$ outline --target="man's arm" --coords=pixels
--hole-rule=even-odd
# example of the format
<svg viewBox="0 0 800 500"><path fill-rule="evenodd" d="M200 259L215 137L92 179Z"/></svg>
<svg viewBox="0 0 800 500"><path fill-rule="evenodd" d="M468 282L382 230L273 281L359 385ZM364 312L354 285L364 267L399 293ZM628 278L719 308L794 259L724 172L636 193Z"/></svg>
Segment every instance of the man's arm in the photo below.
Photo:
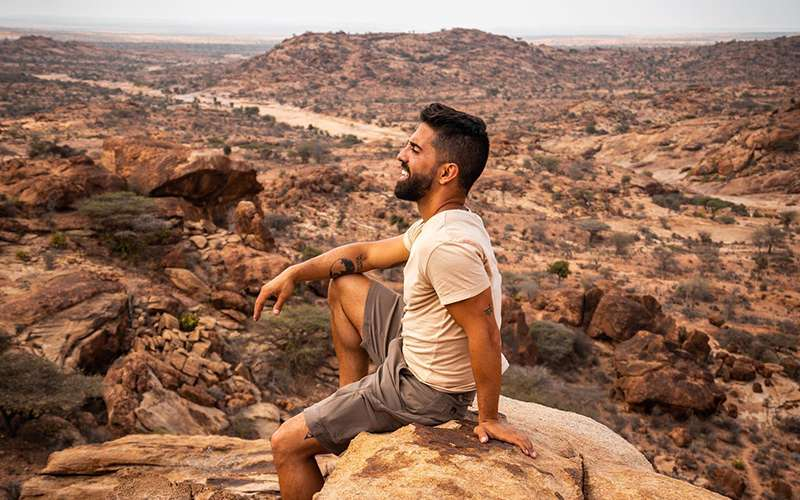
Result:
<svg viewBox="0 0 800 500"><path fill-rule="evenodd" d="M482 443L492 438L516 445L527 455L535 458L536 454L529 438L510 425L499 421L498 416L498 409L501 381L501 341L500 332L494 314L492 302L491 286L474 297L446 305L447 310L467 334L472 368L476 383L479 414L479 422L474 431Z"/></svg>
<svg viewBox="0 0 800 500"><path fill-rule="evenodd" d="M406 261L410 255L403 242L403 235L377 241L353 243L338 247L306 261L289 267L262 287L254 307L253 320L259 319L266 300L272 296L278 296L273 307L273 314L279 314L284 302L290 297L297 282L339 277L347 274L362 273L374 269L389 268Z"/></svg>

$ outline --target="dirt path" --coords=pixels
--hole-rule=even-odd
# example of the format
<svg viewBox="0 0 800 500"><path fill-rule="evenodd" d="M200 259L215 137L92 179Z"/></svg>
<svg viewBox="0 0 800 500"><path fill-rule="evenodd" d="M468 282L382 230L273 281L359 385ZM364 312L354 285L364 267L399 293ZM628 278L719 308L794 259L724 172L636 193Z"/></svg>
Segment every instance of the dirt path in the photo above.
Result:
<svg viewBox="0 0 800 500"><path fill-rule="evenodd" d="M260 115L271 115L278 121L294 126L308 127L309 125L334 135L353 135L364 141L387 141L396 142L405 140L408 135L405 131L395 128L381 127L344 118L317 113L300 108L271 101L261 102L244 99L233 99L226 95L208 91L198 92L174 96L168 96L158 89L137 85L124 81L90 80L75 79L63 73L33 75L39 79L81 83L108 89L116 89L128 94L142 94L152 97L173 98L183 102L198 102L203 108L229 110L234 106L257 107Z"/></svg>

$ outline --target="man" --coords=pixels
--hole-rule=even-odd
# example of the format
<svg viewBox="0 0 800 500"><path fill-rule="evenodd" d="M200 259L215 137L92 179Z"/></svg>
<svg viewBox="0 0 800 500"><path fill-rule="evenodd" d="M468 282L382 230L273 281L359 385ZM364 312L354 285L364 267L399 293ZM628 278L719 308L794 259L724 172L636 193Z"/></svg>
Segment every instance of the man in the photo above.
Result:
<svg viewBox="0 0 800 500"><path fill-rule="evenodd" d="M440 104L430 104L420 113L421 123L397 156L401 169L394 193L398 198L416 202L421 216L403 235L378 241L345 245L287 269L262 288L255 305L254 320L258 320L267 298L277 296L272 312L277 315L299 281L330 278L328 301L330 306L333 343L339 363L339 391L285 422L270 439L283 499L309 498L322 487L323 479L314 457L325 452L341 453L358 433L391 431L413 422L431 426L464 416L477 391L479 417L474 432L483 444L491 438L515 444L527 455L536 457L529 439L497 416L502 371L508 365L501 353L500 327L501 279L489 237L479 216L464 207L468 192L485 167L490 145L483 120ZM368 270L392 267L405 261L403 298L361 274ZM378 366L375 372L368 375L369 359Z"/></svg>

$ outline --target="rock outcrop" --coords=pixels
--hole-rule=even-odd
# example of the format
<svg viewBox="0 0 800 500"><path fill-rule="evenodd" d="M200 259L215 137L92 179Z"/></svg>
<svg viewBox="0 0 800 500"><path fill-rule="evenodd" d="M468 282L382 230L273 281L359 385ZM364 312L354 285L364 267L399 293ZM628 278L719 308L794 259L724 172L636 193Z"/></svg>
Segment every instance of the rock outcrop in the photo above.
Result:
<svg viewBox="0 0 800 500"><path fill-rule="evenodd" d="M340 458L317 499L394 498L406 499L449 498L492 498L515 499L546 498L581 499L638 499L643 498L680 499L723 498L714 493L655 472L647 459L629 443L606 427L586 417L534 404L501 398L501 411L508 416L508 420L529 435L538 454L537 458L531 459L512 446L494 441L481 445L472 434L472 424L449 423L437 428L409 425L389 435L360 434Z"/></svg>
<svg viewBox="0 0 800 500"><path fill-rule="evenodd" d="M614 365L618 378L616 383L626 402L634 405L657 403L679 410L692 410L705 413L714 411L725 398L724 394L714 381L714 377L707 367L698 363L697 354L693 354L662 336L646 331L640 331L633 337L617 345L614 354ZM686 347L696 344L685 343Z"/></svg>
<svg viewBox="0 0 800 500"><path fill-rule="evenodd" d="M201 206L221 206L260 192L262 188L256 179L257 172L249 165L235 161L224 155L197 156L187 147L146 138L110 138L105 141L102 162L109 169L126 179L131 189L142 195L161 197L181 197Z"/></svg>
<svg viewBox="0 0 800 500"><path fill-rule="evenodd" d="M10 332L14 332L22 345L69 371L79 370L102 374L118 355L127 351L130 345L128 333L128 295L123 286L116 281L86 271L70 271L42 276L32 284L29 291L7 297L0 307L0 327Z"/></svg>
<svg viewBox="0 0 800 500"><path fill-rule="evenodd" d="M316 499L395 498L419 499L460 498L499 498L510 499L549 498L578 499L719 499L723 496L655 472L649 462L635 447L606 427L584 416L502 397L500 408L509 421L529 435L539 456L533 460L511 446L497 441L481 445L472 433L472 424L451 422L435 428L411 425L388 434L360 434L331 470L333 458L324 456L317 459L328 479ZM142 498L156 496L167 499L208 498L271 497L279 492L268 441L209 436L133 435L99 445L85 445L51 454L46 467L23 485L22 498L92 499L118 496Z"/></svg>
<svg viewBox="0 0 800 500"><path fill-rule="evenodd" d="M77 155L63 159L32 160L17 158L10 159L0 163L0 193L19 202L24 207L35 210L59 210L71 207L76 201L95 194L107 191L117 191L125 188L125 181L119 176L94 163L90 158L84 155Z"/></svg>
<svg viewBox="0 0 800 500"><path fill-rule="evenodd" d="M268 439L244 440L236 438L217 436L131 435L117 440L97 445L86 445L53 453L43 471L23 485L21 499L44 498L66 500L85 500L115 498L203 499L270 498L277 496L279 490Z"/></svg>
<svg viewBox="0 0 800 500"><path fill-rule="evenodd" d="M741 194L771 192L800 193L800 182L798 154L800 150L800 105L796 104L785 109L741 120L722 146L704 158L692 171L693 175L704 176L716 175L731 181L724 192Z"/></svg>

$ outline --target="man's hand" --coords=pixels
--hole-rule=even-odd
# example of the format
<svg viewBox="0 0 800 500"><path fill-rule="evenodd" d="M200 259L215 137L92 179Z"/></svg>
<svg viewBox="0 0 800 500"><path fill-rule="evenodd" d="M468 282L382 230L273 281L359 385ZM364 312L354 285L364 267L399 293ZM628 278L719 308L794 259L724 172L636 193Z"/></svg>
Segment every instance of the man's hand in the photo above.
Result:
<svg viewBox="0 0 800 500"><path fill-rule="evenodd" d="M272 310L274 316L279 314L285 301L291 296L294 291L295 285L295 280L289 268L267 283L263 285L256 300L253 315L253 319L257 321L260 319L262 311L266 301L272 296L276 296L277 298Z"/></svg>
<svg viewBox="0 0 800 500"><path fill-rule="evenodd" d="M512 426L495 420L489 420L479 424L474 428L474 432L478 437L481 443L486 443L492 438L518 446L523 453L533 458L537 456L530 439Z"/></svg>

